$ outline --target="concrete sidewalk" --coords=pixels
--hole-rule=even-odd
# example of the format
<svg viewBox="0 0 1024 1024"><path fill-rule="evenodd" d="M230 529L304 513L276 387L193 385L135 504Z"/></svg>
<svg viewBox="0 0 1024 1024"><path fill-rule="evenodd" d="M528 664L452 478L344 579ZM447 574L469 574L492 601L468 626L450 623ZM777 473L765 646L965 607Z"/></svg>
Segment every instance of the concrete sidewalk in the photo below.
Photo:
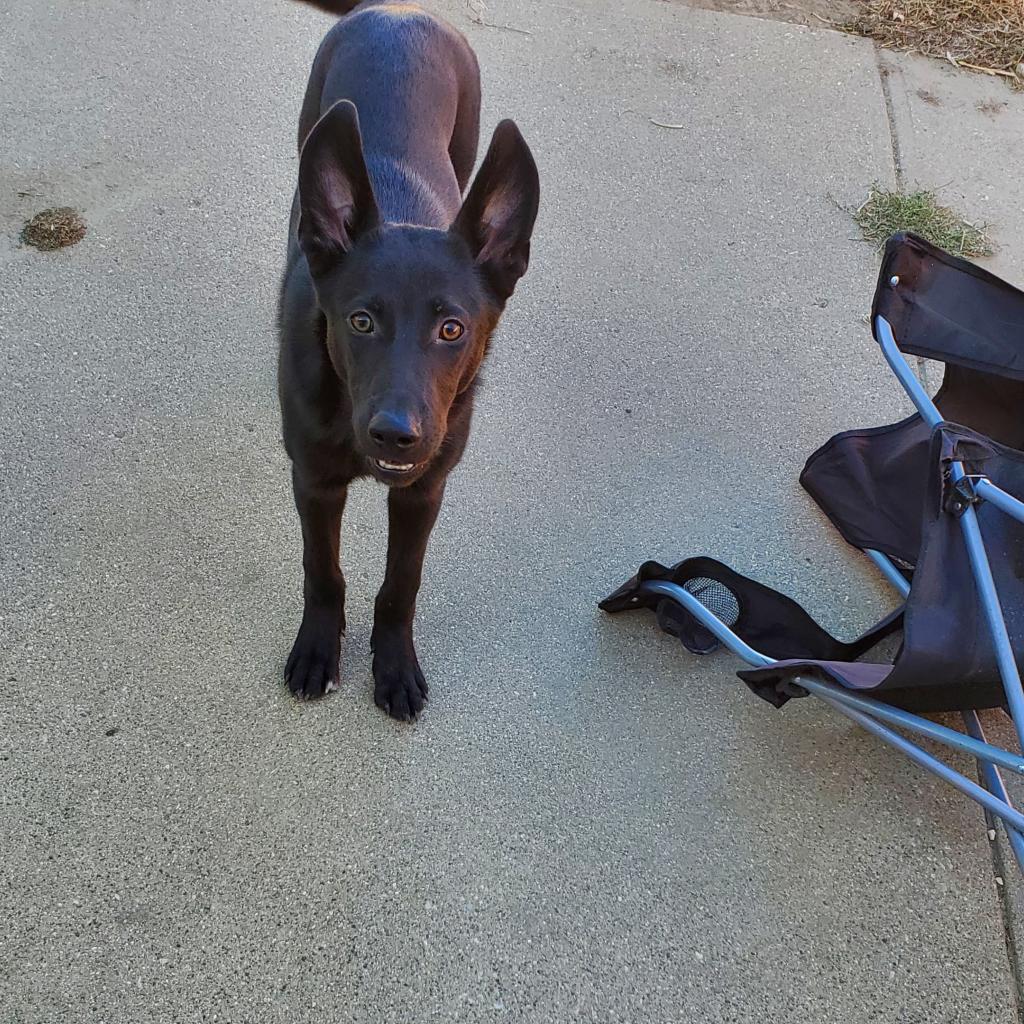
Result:
<svg viewBox="0 0 1024 1024"><path fill-rule="evenodd" d="M470 452L456 476L431 549L418 632L433 701L414 728L389 722L371 705L368 644L373 596L383 569L382 492L357 488L343 531L350 599L342 692L316 706L294 704L278 681L300 611L299 542L274 396L274 302L295 167L293 131L308 65L329 20L291 3L66 3L16 0L0 62L5 147L0 168L0 310L6 399L0 408L0 604L4 690L0 787L4 802L0 1000L5 1022L521 1021L1010 1024L1018 1019L1001 903L980 813L859 732L804 700L778 714L749 696L728 656L694 660L643 617L601 618L594 604L646 559L708 552L787 590L835 630L852 634L888 607L891 597L814 510L795 482L806 454L837 429L895 417L905 408L864 327L877 261L837 204L856 205L872 180L895 181L892 136L875 51L865 40L655 2L488 0L484 26L457 0L439 4L470 37L484 66L487 127L512 114L535 149L545 190L532 267L495 343ZM77 248L47 256L15 245L21 220L47 205L83 208L91 231ZM1019 242L1000 224L1006 270L1021 266ZM920 172L897 124L904 174Z"/></svg>
<svg viewBox="0 0 1024 1024"><path fill-rule="evenodd" d="M976 223L989 225L997 253L982 264L1019 287L1024 287L1024 177L1020 172L1020 159L1024 143L1024 96L1009 89L1001 79L958 71L946 63L912 56L883 53L880 59L886 88L891 101L892 122L902 178L906 184L936 189L942 200Z"/></svg>

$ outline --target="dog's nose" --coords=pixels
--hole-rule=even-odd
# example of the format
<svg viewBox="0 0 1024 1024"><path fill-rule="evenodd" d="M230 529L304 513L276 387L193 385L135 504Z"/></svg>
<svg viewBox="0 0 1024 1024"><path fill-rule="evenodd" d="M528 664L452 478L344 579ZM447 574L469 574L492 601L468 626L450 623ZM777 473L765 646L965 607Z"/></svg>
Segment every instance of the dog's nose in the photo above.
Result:
<svg viewBox="0 0 1024 1024"><path fill-rule="evenodd" d="M421 439L421 431L418 424L410 414L380 411L376 413L369 422L368 432L374 443L382 448L394 448L402 450L413 448Z"/></svg>

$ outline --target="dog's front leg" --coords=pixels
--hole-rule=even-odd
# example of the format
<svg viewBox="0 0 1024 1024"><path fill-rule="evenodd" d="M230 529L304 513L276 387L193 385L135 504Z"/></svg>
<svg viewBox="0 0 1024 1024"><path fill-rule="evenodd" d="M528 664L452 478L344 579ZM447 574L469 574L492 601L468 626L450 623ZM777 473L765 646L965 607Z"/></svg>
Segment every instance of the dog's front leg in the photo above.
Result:
<svg viewBox="0 0 1024 1024"><path fill-rule="evenodd" d="M339 563L340 524L347 496L347 486L318 486L303 480L297 471L292 473L295 499L302 526L304 579L304 610L301 626L286 665L285 677L292 692L302 698L317 698L336 687L339 675L340 635L345 629L344 607L345 583Z"/></svg>
<svg viewBox="0 0 1024 1024"><path fill-rule="evenodd" d="M377 705L393 717L402 720L412 720L420 713L426 700L428 687L418 662L413 639L413 624L416 602L428 540L441 506L445 482L430 481L402 489L392 489L389 495L389 531L387 565L384 583L377 597L372 641L373 651L374 698Z"/></svg>

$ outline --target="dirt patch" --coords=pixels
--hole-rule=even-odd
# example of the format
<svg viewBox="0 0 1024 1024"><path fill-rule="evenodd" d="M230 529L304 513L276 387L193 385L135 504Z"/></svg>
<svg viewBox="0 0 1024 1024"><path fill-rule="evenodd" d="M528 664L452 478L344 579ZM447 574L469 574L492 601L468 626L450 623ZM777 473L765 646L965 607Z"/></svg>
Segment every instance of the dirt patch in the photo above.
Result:
<svg viewBox="0 0 1024 1024"><path fill-rule="evenodd" d="M71 207L50 208L38 213L25 224L21 236L23 242L41 250L50 251L74 245L81 241L86 233L86 225L82 216Z"/></svg>
<svg viewBox="0 0 1024 1024"><path fill-rule="evenodd" d="M965 69L1004 77L1014 84L1024 87L1024 4L1019 0L865 0L862 13L850 27L892 48L912 51L947 60Z"/></svg>
<svg viewBox="0 0 1024 1024"><path fill-rule="evenodd" d="M921 89L917 91L918 97L925 103L932 106L938 107L942 105L941 100L933 93L926 89Z"/></svg>
<svg viewBox="0 0 1024 1024"><path fill-rule="evenodd" d="M984 73L1002 78L1015 88L1024 89L1024 0L662 0L708 10L767 18L817 27L825 26L870 37L886 47L914 52L945 60L968 71Z"/></svg>
<svg viewBox="0 0 1024 1024"><path fill-rule="evenodd" d="M976 104L976 109L981 113L994 117L1002 112L1008 105L1005 101L999 102L992 100L987 100Z"/></svg>
<svg viewBox="0 0 1024 1024"><path fill-rule="evenodd" d="M854 21L862 12L862 6L855 0L666 0L673 3L683 3L689 6L707 10L764 18L818 27L827 26L839 29Z"/></svg>
<svg viewBox="0 0 1024 1024"><path fill-rule="evenodd" d="M675 59L669 59L661 62L660 67L663 72L671 77L685 81L695 77L693 69L683 62Z"/></svg>

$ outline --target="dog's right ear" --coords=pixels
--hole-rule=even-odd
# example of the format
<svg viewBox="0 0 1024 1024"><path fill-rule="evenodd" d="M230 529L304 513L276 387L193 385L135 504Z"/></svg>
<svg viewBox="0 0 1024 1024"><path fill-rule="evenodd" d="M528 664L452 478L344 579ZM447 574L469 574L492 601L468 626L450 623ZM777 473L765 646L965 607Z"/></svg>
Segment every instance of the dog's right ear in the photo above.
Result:
<svg viewBox="0 0 1024 1024"><path fill-rule="evenodd" d="M342 100L332 106L313 127L302 147L298 174L300 209L298 239L313 275L318 276L330 270L350 249L359 235L380 225L380 215L364 159L358 114L355 106L349 100Z"/></svg>

